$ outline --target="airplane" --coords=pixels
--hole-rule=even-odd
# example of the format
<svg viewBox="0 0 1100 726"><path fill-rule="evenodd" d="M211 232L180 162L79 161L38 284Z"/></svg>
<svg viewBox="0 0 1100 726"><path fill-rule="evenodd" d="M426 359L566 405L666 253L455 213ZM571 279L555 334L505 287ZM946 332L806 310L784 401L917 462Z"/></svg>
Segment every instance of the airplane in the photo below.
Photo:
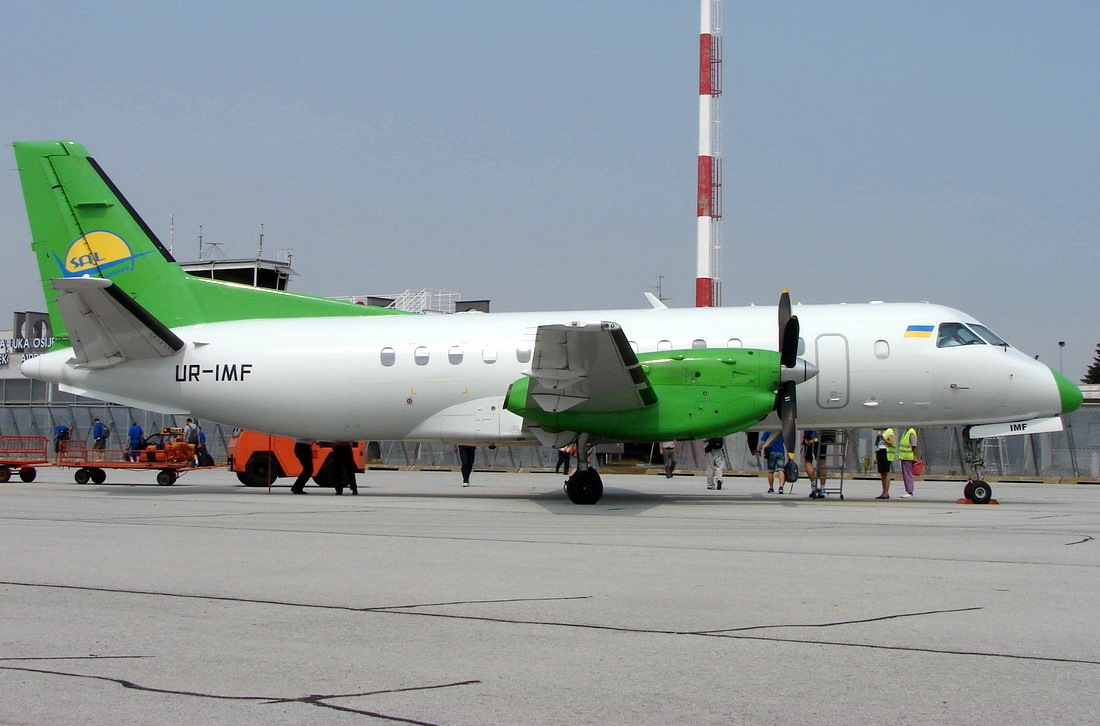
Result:
<svg viewBox="0 0 1100 726"><path fill-rule="evenodd" d="M692 440L778 428L793 442L796 424L815 429L883 428L896 422L922 427L969 425L1015 433L1049 429L1082 404L1082 393L1071 381L1008 344L969 314L929 303L799 305L793 310L785 290L778 306L670 309L651 297L649 309L420 315L195 277L185 273L84 147L72 141L16 142L14 146L36 256L56 341L52 350L21 364L24 376L57 384L63 391L165 413L187 414L239 427L322 441L389 440L476 444L578 444L579 468L564 485L571 501L594 505L603 494L602 480L587 455L596 441ZM988 484L970 481L966 492L988 500Z"/></svg>

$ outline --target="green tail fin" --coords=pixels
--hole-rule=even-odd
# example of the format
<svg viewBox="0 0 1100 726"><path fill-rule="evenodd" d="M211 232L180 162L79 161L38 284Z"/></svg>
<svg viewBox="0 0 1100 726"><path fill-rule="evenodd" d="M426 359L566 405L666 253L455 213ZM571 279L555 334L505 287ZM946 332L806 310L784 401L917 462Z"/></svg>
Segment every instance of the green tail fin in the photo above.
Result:
<svg viewBox="0 0 1100 726"><path fill-rule="evenodd" d="M67 334L56 303L57 292L49 283L50 279L87 276L109 278L167 327L240 319L389 314L390 310L200 278L185 273L82 145L69 141L44 142L16 142L14 146L32 234L32 247L37 259L54 337L66 345Z"/></svg>

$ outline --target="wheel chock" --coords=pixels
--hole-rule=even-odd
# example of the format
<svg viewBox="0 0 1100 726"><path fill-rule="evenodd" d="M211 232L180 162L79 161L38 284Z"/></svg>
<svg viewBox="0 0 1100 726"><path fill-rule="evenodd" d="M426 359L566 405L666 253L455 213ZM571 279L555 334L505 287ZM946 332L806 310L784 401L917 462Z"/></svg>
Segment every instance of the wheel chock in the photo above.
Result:
<svg viewBox="0 0 1100 726"><path fill-rule="evenodd" d="M966 498L961 498L956 500L956 504L976 504L973 500ZM989 500L988 505L995 505L1000 504L998 500L994 498Z"/></svg>

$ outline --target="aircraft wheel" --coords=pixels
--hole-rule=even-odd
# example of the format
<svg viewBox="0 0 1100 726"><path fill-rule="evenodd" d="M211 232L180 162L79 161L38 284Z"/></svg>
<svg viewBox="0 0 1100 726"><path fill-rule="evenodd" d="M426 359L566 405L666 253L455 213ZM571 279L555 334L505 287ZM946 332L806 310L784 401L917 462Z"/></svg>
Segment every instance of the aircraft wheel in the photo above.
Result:
<svg viewBox="0 0 1100 726"><path fill-rule="evenodd" d="M268 452L257 452L252 454L245 466L244 477L240 480L248 486L265 487L274 482L281 474L272 454Z"/></svg>
<svg viewBox="0 0 1100 726"><path fill-rule="evenodd" d="M969 500L973 500L973 488L975 482L971 481L967 481L966 485L964 487L964 498Z"/></svg>
<svg viewBox="0 0 1100 726"><path fill-rule="evenodd" d="M10 479L11 475L11 471L10 467L4 465L0 467L0 483L7 483Z"/></svg>
<svg viewBox="0 0 1100 726"><path fill-rule="evenodd" d="M36 477L36 469L32 467L23 467L19 473L20 479L24 482L29 483L34 481Z"/></svg>
<svg viewBox="0 0 1100 726"><path fill-rule="evenodd" d="M976 481L970 483L971 493L968 498L976 504L988 504L992 497L992 493L991 486L984 481Z"/></svg>
<svg viewBox="0 0 1100 726"><path fill-rule="evenodd" d="M81 468L74 473L74 480L80 485L87 484L91 478L89 469Z"/></svg>
<svg viewBox="0 0 1100 726"><path fill-rule="evenodd" d="M98 485L104 483L106 479L106 473L103 469L97 468L92 468L89 472L92 482Z"/></svg>
<svg viewBox="0 0 1100 726"><path fill-rule="evenodd" d="M175 472L169 469L164 469L159 472L157 476L157 483L161 486L169 486L173 485L177 478L177 476Z"/></svg>
<svg viewBox="0 0 1100 726"><path fill-rule="evenodd" d="M565 490L569 498L574 504L589 505L597 503L602 496L603 490L602 480L595 469L577 470L567 481L565 485Z"/></svg>

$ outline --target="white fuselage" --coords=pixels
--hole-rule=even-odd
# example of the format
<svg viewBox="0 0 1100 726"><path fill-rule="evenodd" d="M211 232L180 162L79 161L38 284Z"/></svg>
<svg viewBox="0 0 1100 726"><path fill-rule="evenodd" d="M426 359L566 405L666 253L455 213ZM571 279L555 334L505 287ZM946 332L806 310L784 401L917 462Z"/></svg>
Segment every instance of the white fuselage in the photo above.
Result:
<svg viewBox="0 0 1100 726"><path fill-rule="evenodd" d="M729 308L351 317L235 321L182 327L174 330L188 345L172 357L125 362L105 369L79 368L69 363L73 351L58 351L29 360L23 366L24 374L98 397L140 403L154 410L187 411L201 418L267 432L323 440L412 440L482 443L531 441L521 419L501 407L508 387L528 369L538 325L580 321L611 321L620 325L636 351L736 347L777 349L776 307ZM818 376L798 386L798 421L805 428L879 427L888 424L927 426L1001 422L1060 415L1060 398L1051 370L1013 348L987 344L937 348L935 337L906 337L907 326L976 321L962 312L936 304L875 304L795 305L801 326L800 356L817 366ZM774 425L774 415L761 426Z"/></svg>

